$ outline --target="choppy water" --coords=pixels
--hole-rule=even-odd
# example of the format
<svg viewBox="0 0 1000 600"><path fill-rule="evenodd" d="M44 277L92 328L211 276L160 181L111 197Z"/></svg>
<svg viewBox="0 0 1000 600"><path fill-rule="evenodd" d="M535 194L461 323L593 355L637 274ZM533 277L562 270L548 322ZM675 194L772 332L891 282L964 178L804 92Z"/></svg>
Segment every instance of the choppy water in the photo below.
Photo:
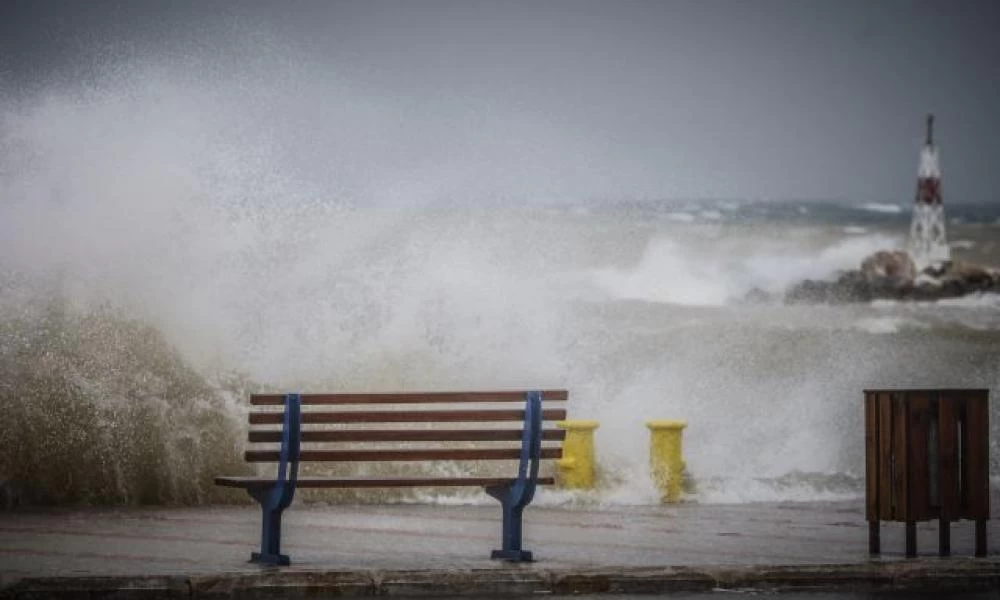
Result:
<svg viewBox="0 0 1000 600"><path fill-rule="evenodd" d="M568 387L572 418L597 418L602 490L584 498L550 491L540 501L654 502L646 471L646 418L687 418L686 456L697 502L734 502L857 497L863 469L861 390L866 387L949 386L1000 389L1000 296L981 296L934 303L821 306L747 305L739 300L754 286L777 293L795 281L855 267L872 250L902 245L909 218L903 204L756 200L706 201L520 200L465 202L455 188L412 174L380 174L380 181L344 189L315 177L315 142L335 138L337 122L323 124L288 90L245 96L231 80L212 87L141 70L105 86L57 91L6 107L0 117L0 407L0 476L5 502L203 502L227 499L209 485L212 475L239 470L245 395L261 387L332 391ZM988 264L1000 265L1000 204L948 207L956 255ZM992 473L1000 476L1000 451L993 444ZM282 106L280 119L266 109Z"/></svg>

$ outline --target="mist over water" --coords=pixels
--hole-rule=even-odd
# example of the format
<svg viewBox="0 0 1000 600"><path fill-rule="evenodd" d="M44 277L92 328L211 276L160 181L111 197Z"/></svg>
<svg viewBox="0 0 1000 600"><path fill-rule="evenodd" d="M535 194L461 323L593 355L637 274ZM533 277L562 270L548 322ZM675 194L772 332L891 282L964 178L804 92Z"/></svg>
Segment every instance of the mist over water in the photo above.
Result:
<svg viewBox="0 0 1000 600"><path fill-rule="evenodd" d="M34 500L61 502L204 502L220 498L209 479L240 467L246 393L258 387L334 391L568 387L572 418L596 418L603 488L591 501L655 502L646 471L648 418L687 418L686 459L696 486L692 498L704 501L742 501L856 496L863 467L861 390L865 387L948 386L1000 388L1000 316L993 298L953 305L820 307L741 304L740 299L755 286L776 293L794 281L856 266L868 252L902 242L896 226L846 235L843 223L787 223L741 218L736 206L695 208L651 203L594 203L572 185L535 186L547 168L570 175L544 148L574 141L540 123L500 121L472 106L446 120L272 49L234 70L226 56L168 63L140 57L109 60L92 77L6 97L0 118L0 399L18 417L0 425L4 447L17 448L0 473ZM100 474L90 480L73 476L75 466ZM541 501L564 502L568 495L550 491Z"/></svg>

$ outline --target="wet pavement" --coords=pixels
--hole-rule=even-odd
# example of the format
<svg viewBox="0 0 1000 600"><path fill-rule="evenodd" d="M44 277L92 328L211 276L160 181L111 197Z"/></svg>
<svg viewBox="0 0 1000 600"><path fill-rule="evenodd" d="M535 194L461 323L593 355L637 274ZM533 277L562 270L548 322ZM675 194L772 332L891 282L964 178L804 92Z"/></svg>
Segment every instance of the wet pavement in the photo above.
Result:
<svg viewBox="0 0 1000 600"><path fill-rule="evenodd" d="M120 585L128 576L161 577L167 587L178 584L181 597L195 597L197 589L212 589L222 598L237 580L248 586L266 580L275 585L333 586L341 591L386 593L386 574L407 573L399 593L459 592L475 578L495 593L630 591L607 582L618 576L642 579L671 577L701 581L692 590L727 588L726 578L771 572L775 578L821 579L825 568L834 566L833 579L855 585L881 573L892 573L892 582L903 576L977 581L977 589L1000 580L1000 526L990 521L987 559L973 559L973 523L952 524L952 559L937 559L937 524L918 525L919 560L903 559L903 524L883 524L881 557L871 557L867 550L867 528L861 501L834 503L580 507L531 506L525 511L525 548L534 551L536 562L525 566L489 560L490 550L498 546L500 531L498 506L388 505L292 505L284 517L283 551L292 557L291 568L263 568L246 562L259 539L260 513L252 506L181 508L103 509L0 513L0 583L11 596L29 580L39 584L52 576L92 587ZM577 577L580 585L553 589L556 576ZM586 577L596 577L605 583L586 583ZM716 578L714 586L702 580Z"/></svg>

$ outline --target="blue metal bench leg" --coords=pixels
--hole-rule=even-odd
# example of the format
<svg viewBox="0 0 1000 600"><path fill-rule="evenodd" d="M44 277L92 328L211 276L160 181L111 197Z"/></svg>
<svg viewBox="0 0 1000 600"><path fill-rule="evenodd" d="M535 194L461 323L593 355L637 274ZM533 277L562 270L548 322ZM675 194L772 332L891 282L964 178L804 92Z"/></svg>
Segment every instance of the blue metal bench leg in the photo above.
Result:
<svg viewBox="0 0 1000 600"><path fill-rule="evenodd" d="M523 507L512 506L504 502L502 509L503 516L502 549L492 551L491 558L519 562L532 562L532 552L522 550L522 521Z"/></svg>
<svg viewBox="0 0 1000 600"><path fill-rule="evenodd" d="M290 564L289 556L280 553L281 521L283 509L268 507L265 503L267 498L258 498L254 497L261 503L262 515L261 547L260 552L252 552L250 562L271 565L286 566Z"/></svg>
<svg viewBox="0 0 1000 600"><path fill-rule="evenodd" d="M301 405L300 394L286 394L284 400L285 408L282 433L282 443L279 455L279 463L277 476L273 485L265 488L251 488L246 491L261 505L262 513L261 550L251 554L250 562L264 564L286 566L290 564L290 557L280 553L281 524L282 513L290 504L294 496L296 486L300 453Z"/></svg>
<svg viewBox="0 0 1000 600"><path fill-rule="evenodd" d="M533 559L531 551L522 550L522 517L524 506L512 502L512 496L510 488L506 486L486 488L487 493L501 502L502 508L502 548L498 550L492 550L491 559L500 559L515 562L531 562Z"/></svg>
<svg viewBox="0 0 1000 600"><path fill-rule="evenodd" d="M532 501L536 485L541 448L542 411L541 406L542 397L540 392L528 392L525 396L525 417L517 479L503 485L486 487L485 491L500 502L502 507L502 549L492 551L491 558L517 562L529 562L533 560L532 553L522 549L522 517L524 508Z"/></svg>
<svg viewBox="0 0 1000 600"><path fill-rule="evenodd" d="M264 564L286 566L290 564L289 556L280 553L281 522L282 510L264 510L262 522L261 551L252 553L250 562Z"/></svg>

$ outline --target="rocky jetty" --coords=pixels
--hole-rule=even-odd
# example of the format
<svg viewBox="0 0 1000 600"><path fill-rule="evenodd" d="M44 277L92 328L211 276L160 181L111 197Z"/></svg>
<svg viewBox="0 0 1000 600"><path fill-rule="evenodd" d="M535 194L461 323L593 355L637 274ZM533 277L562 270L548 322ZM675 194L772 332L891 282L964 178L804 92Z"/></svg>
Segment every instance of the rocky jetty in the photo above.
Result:
<svg viewBox="0 0 1000 600"><path fill-rule="evenodd" d="M868 256L862 263L860 269L841 272L833 280L805 280L795 285L786 292L783 300L787 303L832 303L869 302L873 300L886 299L905 301L926 301L960 297L975 293L1000 293L1000 270L959 261L947 261L933 264L919 271L911 257L904 251L883 251ZM760 291L754 290L748 296L748 300L759 300Z"/></svg>

